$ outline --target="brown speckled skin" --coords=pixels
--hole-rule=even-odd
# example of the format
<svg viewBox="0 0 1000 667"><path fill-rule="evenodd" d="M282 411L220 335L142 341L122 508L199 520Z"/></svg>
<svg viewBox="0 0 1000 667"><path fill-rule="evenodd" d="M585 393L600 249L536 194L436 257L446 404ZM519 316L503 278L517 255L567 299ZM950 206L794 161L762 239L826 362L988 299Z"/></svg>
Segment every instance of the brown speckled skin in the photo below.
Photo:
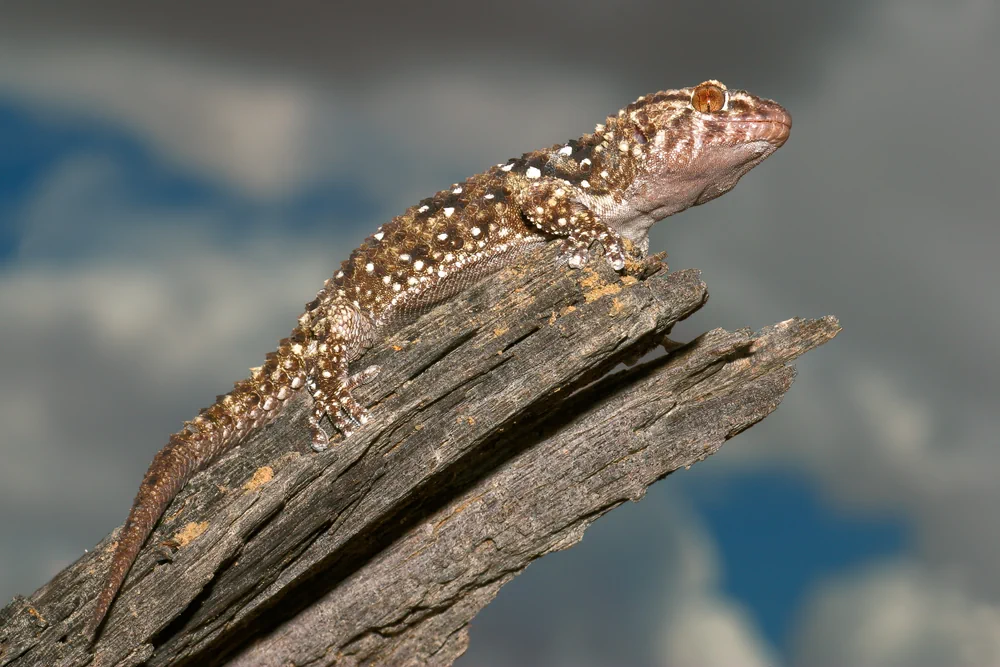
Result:
<svg viewBox="0 0 1000 667"><path fill-rule="evenodd" d="M350 391L377 372L374 368L349 377L347 365L392 329L499 268L515 263L525 250L554 238L561 238L568 263L576 268L587 262L591 243L600 240L606 257L617 270L624 266L624 238L642 255L648 248L647 230L659 219L724 194L746 173L785 142L791 125L790 115L777 104L711 81L694 87L643 96L582 138L525 154L427 198L380 227L355 250L309 304L292 333L263 364L172 437L152 462L116 544L108 576L85 632L95 635L138 553L168 504L193 474L252 433L275 419L292 393L305 387L316 405L310 419L315 450L325 449L330 441L320 422L326 416L345 436L369 418Z"/></svg>

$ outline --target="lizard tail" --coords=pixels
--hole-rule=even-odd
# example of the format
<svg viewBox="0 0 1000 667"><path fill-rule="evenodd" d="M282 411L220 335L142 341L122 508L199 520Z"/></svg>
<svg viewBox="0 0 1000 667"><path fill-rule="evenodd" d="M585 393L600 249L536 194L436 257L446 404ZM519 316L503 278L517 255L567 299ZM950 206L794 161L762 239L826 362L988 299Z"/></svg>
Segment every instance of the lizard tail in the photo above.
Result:
<svg viewBox="0 0 1000 667"><path fill-rule="evenodd" d="M189 452L189 442L175 437L155 456L143 480L123 528L119 535L107 577L99 594L93 614L85 631L88 637L95 636L141 548L165 509L198 468L196 457Z"/></svg>
<svg viewBox="0 0 1000 667"><path fill-rule="evenodd" d="M191 477L252 433L273 421L281 412L288 399L305 381L304 362L290 339L284 339L276 352L269 354L263 367L253 370L251 377L236 384L233 392L219 397L214 405L204 410L181 431L172 435L167 445L157 453L145 475L117 542L108 573L85 631L89 638L94 639L127 575L146 540L170 503Z"/></svg>

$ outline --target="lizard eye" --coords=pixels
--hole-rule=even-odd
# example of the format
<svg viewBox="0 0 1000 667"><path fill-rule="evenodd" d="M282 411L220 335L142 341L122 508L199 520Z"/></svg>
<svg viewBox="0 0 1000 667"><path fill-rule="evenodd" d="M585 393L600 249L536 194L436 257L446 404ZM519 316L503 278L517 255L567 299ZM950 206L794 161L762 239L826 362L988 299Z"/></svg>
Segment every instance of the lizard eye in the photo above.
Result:
<svg viewBox="0 0 1000 667"><path fill-rule="evenodd" d="M728 100L728 92L722 87L714 82L705 82L696 87L692 93L691 104L694 109L702 113L714 113L726 109Z"/></svg>

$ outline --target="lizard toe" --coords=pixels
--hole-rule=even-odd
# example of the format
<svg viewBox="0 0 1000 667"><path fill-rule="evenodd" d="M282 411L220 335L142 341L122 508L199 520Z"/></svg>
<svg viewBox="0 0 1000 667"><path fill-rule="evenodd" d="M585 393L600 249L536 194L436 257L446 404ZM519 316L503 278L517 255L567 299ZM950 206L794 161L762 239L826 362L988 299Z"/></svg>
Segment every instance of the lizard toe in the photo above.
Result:
<svg viewBox="0 0 1000 667"><path fill-rule="evenodd" d="M590 252L587 244L575 238L568 238L561 243L560 250L560 254L566 261L569 266L576 269L581 268L587 264L590 256Z"/></svg>
<svg viewBox="0 0 1000 667"><path fill-rule="evenodd" d="M319 421L322 417L324 413L317 409L310 416L310 424L312 437L311 442L311 447L314 451L319 452L325 451L329 446L330 441L329 436L323 428L319 425Z"/></svg>
<svg viewBox="0 0 1000 667"><path fill-rule="evenodd" d="M361 371L350 376L346 384L347 391L350 391L359 386L367 383L374 379L380 373L381 369L378 365L371 365Z"/></svg>

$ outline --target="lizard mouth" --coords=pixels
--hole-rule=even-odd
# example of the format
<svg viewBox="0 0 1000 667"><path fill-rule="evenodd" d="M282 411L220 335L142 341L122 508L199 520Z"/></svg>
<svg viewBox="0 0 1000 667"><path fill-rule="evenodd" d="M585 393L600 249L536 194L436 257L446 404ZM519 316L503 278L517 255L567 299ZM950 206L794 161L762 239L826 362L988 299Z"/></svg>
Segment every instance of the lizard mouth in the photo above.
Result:
<svg viewBox="0 0 1000 667"><path fill-rule="evenodd" d="M777 148L782 146L788 139L792 124L791 115L781 106L774 104L767 109L764 115L734 119L732 123L746 132L747 140L752 141L765 141Z"/></svg>

